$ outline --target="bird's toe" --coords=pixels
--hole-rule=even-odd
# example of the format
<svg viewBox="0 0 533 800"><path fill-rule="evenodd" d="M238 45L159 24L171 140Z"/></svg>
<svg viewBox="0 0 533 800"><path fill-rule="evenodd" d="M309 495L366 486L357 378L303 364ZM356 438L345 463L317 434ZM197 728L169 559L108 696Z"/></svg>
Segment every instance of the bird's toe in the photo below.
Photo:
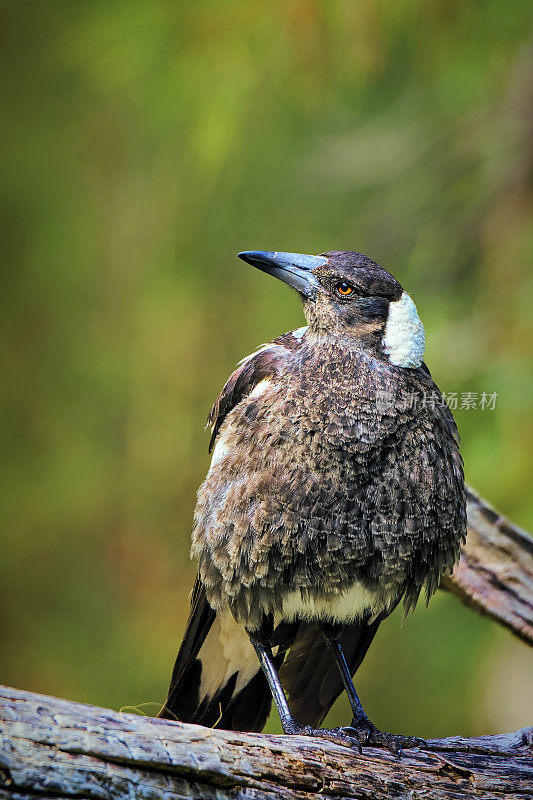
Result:
<svg viewBox="0 0 533 800"><path fill-rule="evenodd" d="M352 748L356 750L360 753L362 752L361 744L357 735L353 735L354 732L347 728L321 729L315 729L308 726L302 727L290 731L292 734L303 735L318 739L322 739L346 747Z"/></svg>
<svg viewBox="0 0 533 800"><path fill-rule="evenodd" d="M381 731L368 719L359 723L343 728L347 735L357 738L362 745L385 748L395 755L401 756L402 750L416 747L421 748L427 747L427 742L422 738L389 733Z"/></svg>

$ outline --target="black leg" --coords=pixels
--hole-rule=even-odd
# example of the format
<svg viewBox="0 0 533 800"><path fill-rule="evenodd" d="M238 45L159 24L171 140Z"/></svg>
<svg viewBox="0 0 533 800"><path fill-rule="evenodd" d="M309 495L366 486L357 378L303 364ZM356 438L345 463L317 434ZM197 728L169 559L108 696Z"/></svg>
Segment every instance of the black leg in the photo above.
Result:
<svg viewBox="0 0 533 800"><path fill-rule="evenodd" d="M340 729L314 729L308 726L302 726L291 713L287 699L279 678L270 646L267 642L263 641L256 634L249 633L251 643L255 650L278 711L284 733L290 735L303 735L321 738L346 746L355 748L361 752L361 745L358 737L351 735L348 730Z"/></svg>
<svg viewBox="0 0 533 800"><path fill-rule="evenodd" d="M352 725L360 721L368 721L368 717L358 696L353 683L349 668L339 641L333 629L323 624L322 631L325 640L336 662L341 675L342 682L350 703L353 716Z"/></svg>
<svg viewBox="0 0 533 800"><path fill-rule="evenodd" d="M291 713L285 693L282 686L273 660L273 656L270 647L264 644L250 634L250 640L256 652L259 661L267 681L279 715L284 733L291 733L299 726Z"/></svg>
<svg viewBox="0 0 533 800"><path fill-rule="evenodd" d="M427 742L417 737L410 737L386 733L378 730L368 717L358 696L354 686L350 670L337 635L337 627L323 623L321 629L325 640L334 658L339 670L344 688L347 694L351 707L353 716L351 725L343 729L349 734L357 736L361 744L365 744L385 747L399 756L403 747L427 747Z"/></svg>

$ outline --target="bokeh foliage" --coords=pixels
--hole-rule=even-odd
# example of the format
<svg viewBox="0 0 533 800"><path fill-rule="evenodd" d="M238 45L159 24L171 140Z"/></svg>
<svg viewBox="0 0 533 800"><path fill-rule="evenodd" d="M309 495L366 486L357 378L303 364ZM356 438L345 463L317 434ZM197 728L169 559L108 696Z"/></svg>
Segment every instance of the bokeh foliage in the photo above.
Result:
<svg viewBox="0 0 533 800"><path fill-rule="evenodd" d="M156 2L12 2L1 2L4 167L1 180L4 256L0 347L5 367L2 396L2 482L0 552L1 682L113 707L163 699L175 649L185 621L194 568L188 558L190 523L196 489L208 466L205 414L234 363L258 344L303 322L297 299L285 288L234 259L241 248L313 252L358 248L390 268L415 298L428 334L427 362L444 391L499 392L495 411L457 411L468 480L521 525L533 528L531 450L533 445L531 351L532 303L533 8L529 0L470 2L463 0L327 0ZM397 615L384 625L361 672L360 689L375 720L385 727L423 735L508 729L529 721L522 697L532 686L524 662L525 647L444 595L403 623ZM332 714L335 723L348 714L342 705Z"/></svg>

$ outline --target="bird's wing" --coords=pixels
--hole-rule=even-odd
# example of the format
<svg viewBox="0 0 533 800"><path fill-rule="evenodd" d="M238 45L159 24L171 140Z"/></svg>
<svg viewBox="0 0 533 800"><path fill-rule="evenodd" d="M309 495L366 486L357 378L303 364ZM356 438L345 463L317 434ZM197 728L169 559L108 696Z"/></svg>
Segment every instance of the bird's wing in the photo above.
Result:
<svg viewBox="0 0 533 800"><path fill-rule="evenodd" d="M209 447L209 453L213 448L220 428L229 412L254 389L259 382L276 374L291 353L299 348L303 334L308 329L304 327L284 334L271 342L262 346L241 361L236 370L232 373L214 404L208 416L207 424L211 429L211 437Z"/></svg>

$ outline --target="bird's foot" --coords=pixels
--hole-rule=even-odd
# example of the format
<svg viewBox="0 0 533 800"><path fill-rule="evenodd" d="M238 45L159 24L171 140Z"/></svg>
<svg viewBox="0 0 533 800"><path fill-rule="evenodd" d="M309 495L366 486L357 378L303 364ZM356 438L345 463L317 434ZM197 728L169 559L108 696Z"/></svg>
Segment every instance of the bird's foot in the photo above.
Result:
<svg viewBox="0 0 533 800"><path fill-rule="evenodd" d="M427 748L427 743L423 738L388 733L380 731L367 717L357 721L353 719L351 725L340 729L352 738L357 738L361 745L380 747L384 747L394 754L400 756L403 748L407 749L416 747L423 748Z"/></svg>
<svg viewBox="0 0 533 800"><path fill-rule="evenodd" d="M319 739L323 739L343 746L356 749L360 754L362 751L360 740L350 728L316 729L309 726L303 726L296 723L292 723L284 726L284 733L292 735L301 735Z"/></svg>

